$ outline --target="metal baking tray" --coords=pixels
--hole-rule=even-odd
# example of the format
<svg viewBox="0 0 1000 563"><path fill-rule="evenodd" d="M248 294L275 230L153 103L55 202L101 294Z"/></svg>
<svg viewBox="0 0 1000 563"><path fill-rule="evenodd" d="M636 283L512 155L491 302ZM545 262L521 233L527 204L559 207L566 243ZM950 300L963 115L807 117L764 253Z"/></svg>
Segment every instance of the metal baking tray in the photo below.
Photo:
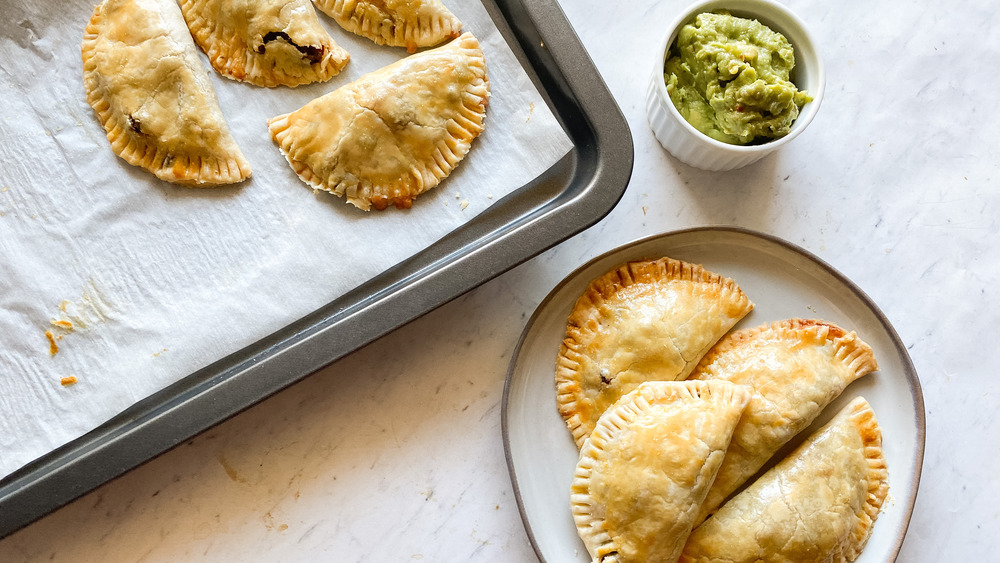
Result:
<svg viewBox="0 0 1000 563"><path fill-rule="evenodd" d="M10 534L33 521L249 407L383 335L470 290L589 227L610 212L622 196L632 172L633 144L627 123L556 0L483 0L496 25L535 83L573 143L570 153L538 178L495 203L483 213L423 251L292 324L235 353L205 367L137 403L85 435L45 455L0 480L0 538Z"/></svg>

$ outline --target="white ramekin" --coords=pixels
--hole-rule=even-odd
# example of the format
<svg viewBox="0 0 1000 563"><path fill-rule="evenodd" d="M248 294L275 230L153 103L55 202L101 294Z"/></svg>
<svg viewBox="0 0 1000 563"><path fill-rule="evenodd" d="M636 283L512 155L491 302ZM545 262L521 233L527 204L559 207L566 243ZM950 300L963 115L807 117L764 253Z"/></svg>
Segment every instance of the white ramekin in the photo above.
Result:
<svg viewBox="0 0 1000 563"><path fill-rule="evenodd" d="M702 0L689 7L672 22L658 50L647 94L647 114L650 126L659 142L676 158L694 167L714 171L731 170L754 162L776 150L796 137L814 119L823 98L825 82L825 70L809 34L802 21L784 6L772 0ZM679 29L700 13L724 10L736 16L757 20L786 37L794 48L795 58L792 80L800 90L805 90L813 98L802 109L787 135L763 144L745 146L728 144L711 138L697 130L684 119L670 100L664 78L664 66L670 46L674 43Z"/></svg>

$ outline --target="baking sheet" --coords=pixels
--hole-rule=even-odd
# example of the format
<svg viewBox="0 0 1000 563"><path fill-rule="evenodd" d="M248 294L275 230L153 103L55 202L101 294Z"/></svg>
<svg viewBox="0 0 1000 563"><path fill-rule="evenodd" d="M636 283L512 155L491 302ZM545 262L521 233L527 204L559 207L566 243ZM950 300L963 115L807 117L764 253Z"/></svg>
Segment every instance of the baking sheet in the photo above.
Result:
<svg viewBox="0 0 1000 563"><path fill-rule="evenodd" d="M492 87L486 130L454 174L434 190L419 197L410 211L366 214L325 193L315 194L299 181L270 140L265 125L268 117L296 109L313 98L406 55L403 50L379 47L342 30L325 15L319 17L336 41L349 51L353 59L343 73L327 83L292 89L263 89L211 76L234 136L254 168L254 178L240 186L196 191L166 184L114 157L83 93L78 44L94 5L87 2L66 3L54 11L49 4L7 1L0 32L0 188L0 410L0 476L86 432L138 400L298 319L433 243L547 169L572 147L569 141L479 2L445 2L484 45ZM49 331L59 351L53 355L45 332ZM75 376L78 383L63 387L61 378Z"/></svg>

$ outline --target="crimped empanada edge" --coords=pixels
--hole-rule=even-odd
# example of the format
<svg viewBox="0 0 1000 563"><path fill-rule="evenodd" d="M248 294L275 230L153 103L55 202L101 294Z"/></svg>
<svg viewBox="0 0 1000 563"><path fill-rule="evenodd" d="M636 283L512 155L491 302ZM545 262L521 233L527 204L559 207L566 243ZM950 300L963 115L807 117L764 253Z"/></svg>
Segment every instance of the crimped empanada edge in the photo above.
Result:
<svg viewBox="0 0 1000 563"><path fill-rule="evenodd" d="M624 263L590 282L581 296L577 299L567 321L566 335L560 347L556 365L556 375L557 405L578 447L581 447L590 431L579 414L578 402L583 400L581 379L578 369L583 346L596 337L596 324L587 323L604 303L612 299L621 289L637 283L648 283L664 280L671 281L676 280L715 284L719 287L723 299L733 299L734 303L743 309L736 322L749 314L754 305L734 280L712 272L700 265L666 257L657 259L635 260Z"/></svg>
<svg viewBox="0 0 1000 563"><path fill-rule="evenodd" d="M853 561L859 556L871 535L874 523L888 494L888 469L882 445L882 433L872 406L862 397L856 397L848 406L850 419L855 426L863 443L865 459L868 467L867 478L867 493L863 503L856 515L858 521L853 533L852 542L846 549L847 561Z"/></svg>
<svg viewBox="0 0 1000 563"><path fill-rule="evenodd" d="M834 563L844 563L856 560L860 555L872 532L874 523L888 494L888 470L882 446L882 435L873 409L864 397L856 397L837 413L834 418L811 436L791 454L779 463L779 466L786 464L807 444L811 444L831 426L845 419L856 432L862 444L862 451L867 469L865 476L866 484L865 497L855 513L856 522L849 536L832 548L831 552L823 554L824 560ZM718 560L703 554L697 557L685 551L679 559L679 563L707 563ZM705 538L698 538L703 543Z"/></svg>
<svg viewBox="0 0 1000 563"><path fill-rule="evenodd" d="M878 369L873 349L853 331L849 332L834 323L818 319L811 319L795 317L740 330L729 334L712 347L692 372L692 378L706 372L717 359L734 349L760 338L786 338L797 339L804 334L815 341L831 341L836 348L835 357L847 366L852 375L847 384Z"/></svg>
<svg viewBox="0 0 1000 563"><path fill-rule="evenodd" d="M205 16L199 8L199 0L179 0L184 18L199 48L206 53L214 69L227 78L264 87L286 86L291 87L317 82L325 82L340 73L350 60L350 55L327 34L323 46L327 50L319 65L309 64L302 67L306 71L299 75L290 74L264 64L264 56L254 53L235 30L225 27Z"/></svg>
<svg viewBox="0 0 1000 563"><path fill-rule="evenodd" d="M708 352L689 378L695 380L713 380L719 375L714 368L717 361L735 351L758 342L786 341L797 344L805 340L833 346L834 359L842 364L848 370L843 382L843 387L877 368L871 347L859 339L853 331L849 333L836 324L818 319L790 318L730 333ZM711 490L696 520L696 527L721 506L728 497L754 473L749 473L720 499L716 488ZM725 463L717 478L717 485L732 477L731 466ZM766 461L754 468L755 473ZM744 457L742 461L749 462L752 458ZM839 390L837 395L831 396L831 400L840 394Z"/></svg>
<svg viewBox="0 0 1000 563"><path fill-rule="evenodd" d="M315 0L316 6L332 18L344 29L359 36L367 38L380 45L399 47L406 47L411 54L419 47L428 47L437 45L448 39L461 36L462 23L441 3L442 12L434 18L425 18L415 26L405 22L401 26L399 20L392 18L377 20L367 17L360 7L364 2L349 3L344 0ZM354 6L353 11L348 8L349 4Z"/></svg>
<svg viewBox="0 0 1000 563"><path fill-rule="evenodd" d="M665 382L655 381L642 383L635 389L622 397L599 418L594 430L584 441L571 486L570 497L571 511L579 533L594 560L604 563L613 563L620 560L616 553L618 548L610 534L603 525L604 519L594 512L595 506L590 501L589 482L595 462L602 459L607 444L652 406L685 400L698 399L731 405L740 410L744 409L751 395L746 387L723 381L679 381Z"/></svg>
<svg viewBox="0 0 1000 563"><path fill-rule="evenodd" d="M354 194L348 193L351 186L339 181L332 183L323 180L306 163L294 157L292 135L281 135L290 129L289 117L296 112L276 116L267 122L273 139L297 175L306 183L316 189L321 189L339 196L347 196L347 201L367 212L373 205L380 210L385 209L391 203L400 208L407 208L417 196L435 187L453 171L470 150L472 141L483 131L486 111L490 94L485 58L478 41L471 33L466 33L454 42L440 48L454 47L468 52L469 67L478 70L476 79L465 86L462 104L456 117L448 121L447 137L438 142L431 163L422 162L411 170L412 177L418 182L418 190L403 196L397 195L407 186L402 178L396 183L383 186L361 181L354 188ZM337 93L339 89L326 95Z"/></svg>
<svg viewBox="0 0 1000 563"><path fill-rule="evenodd" d="M105 131L113 152L131 165L143 168L162 180L191 187L209 187L237 183L250 177L252 173L250 165L239 151L229 159L193 157L189 155L171 155L164 147L146 142L128 132L128 127L116 114L100 90L97 66L94 59L97 49L97 39L100 34L103 20L103 2L95 7L94 12L85 29L81 50L84 83L88 103L95 111ZM172 158L172 164L165 163Z"/></svg>

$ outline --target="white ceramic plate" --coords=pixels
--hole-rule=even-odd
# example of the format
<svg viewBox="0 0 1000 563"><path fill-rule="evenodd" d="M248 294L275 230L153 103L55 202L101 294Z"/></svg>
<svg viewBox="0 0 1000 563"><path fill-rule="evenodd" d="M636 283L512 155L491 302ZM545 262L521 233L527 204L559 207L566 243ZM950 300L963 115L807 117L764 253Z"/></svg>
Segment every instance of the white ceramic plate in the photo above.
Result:
<svg viewBox="0 0 1000 563"><path fill-rule="evenodd" d="M892 326L871 300L847 278L805 250L768 235L732 228L701 228L668 233L637 241L595 258L568 276L544 299L526 326L509 368L503 400L502 421L507 462L524 524L537 556L545 562L588 562L590 558L576 531L569 507L569 490L577 458L576 447L555 406L554 366L570 309L589 282L625 261L666 256L700 264L716 273L733 278L756 305L754 310L736 326L744 328L792 317L825 319L855 332L874 348L881 369L855 382L808 428L784 452L832 417L849 400L861 394L870 402L879 420L889 472L889 494L859 563L894 561L903 541L917 492L924 447L924 409L919 381L906 351Z"/></svg>

